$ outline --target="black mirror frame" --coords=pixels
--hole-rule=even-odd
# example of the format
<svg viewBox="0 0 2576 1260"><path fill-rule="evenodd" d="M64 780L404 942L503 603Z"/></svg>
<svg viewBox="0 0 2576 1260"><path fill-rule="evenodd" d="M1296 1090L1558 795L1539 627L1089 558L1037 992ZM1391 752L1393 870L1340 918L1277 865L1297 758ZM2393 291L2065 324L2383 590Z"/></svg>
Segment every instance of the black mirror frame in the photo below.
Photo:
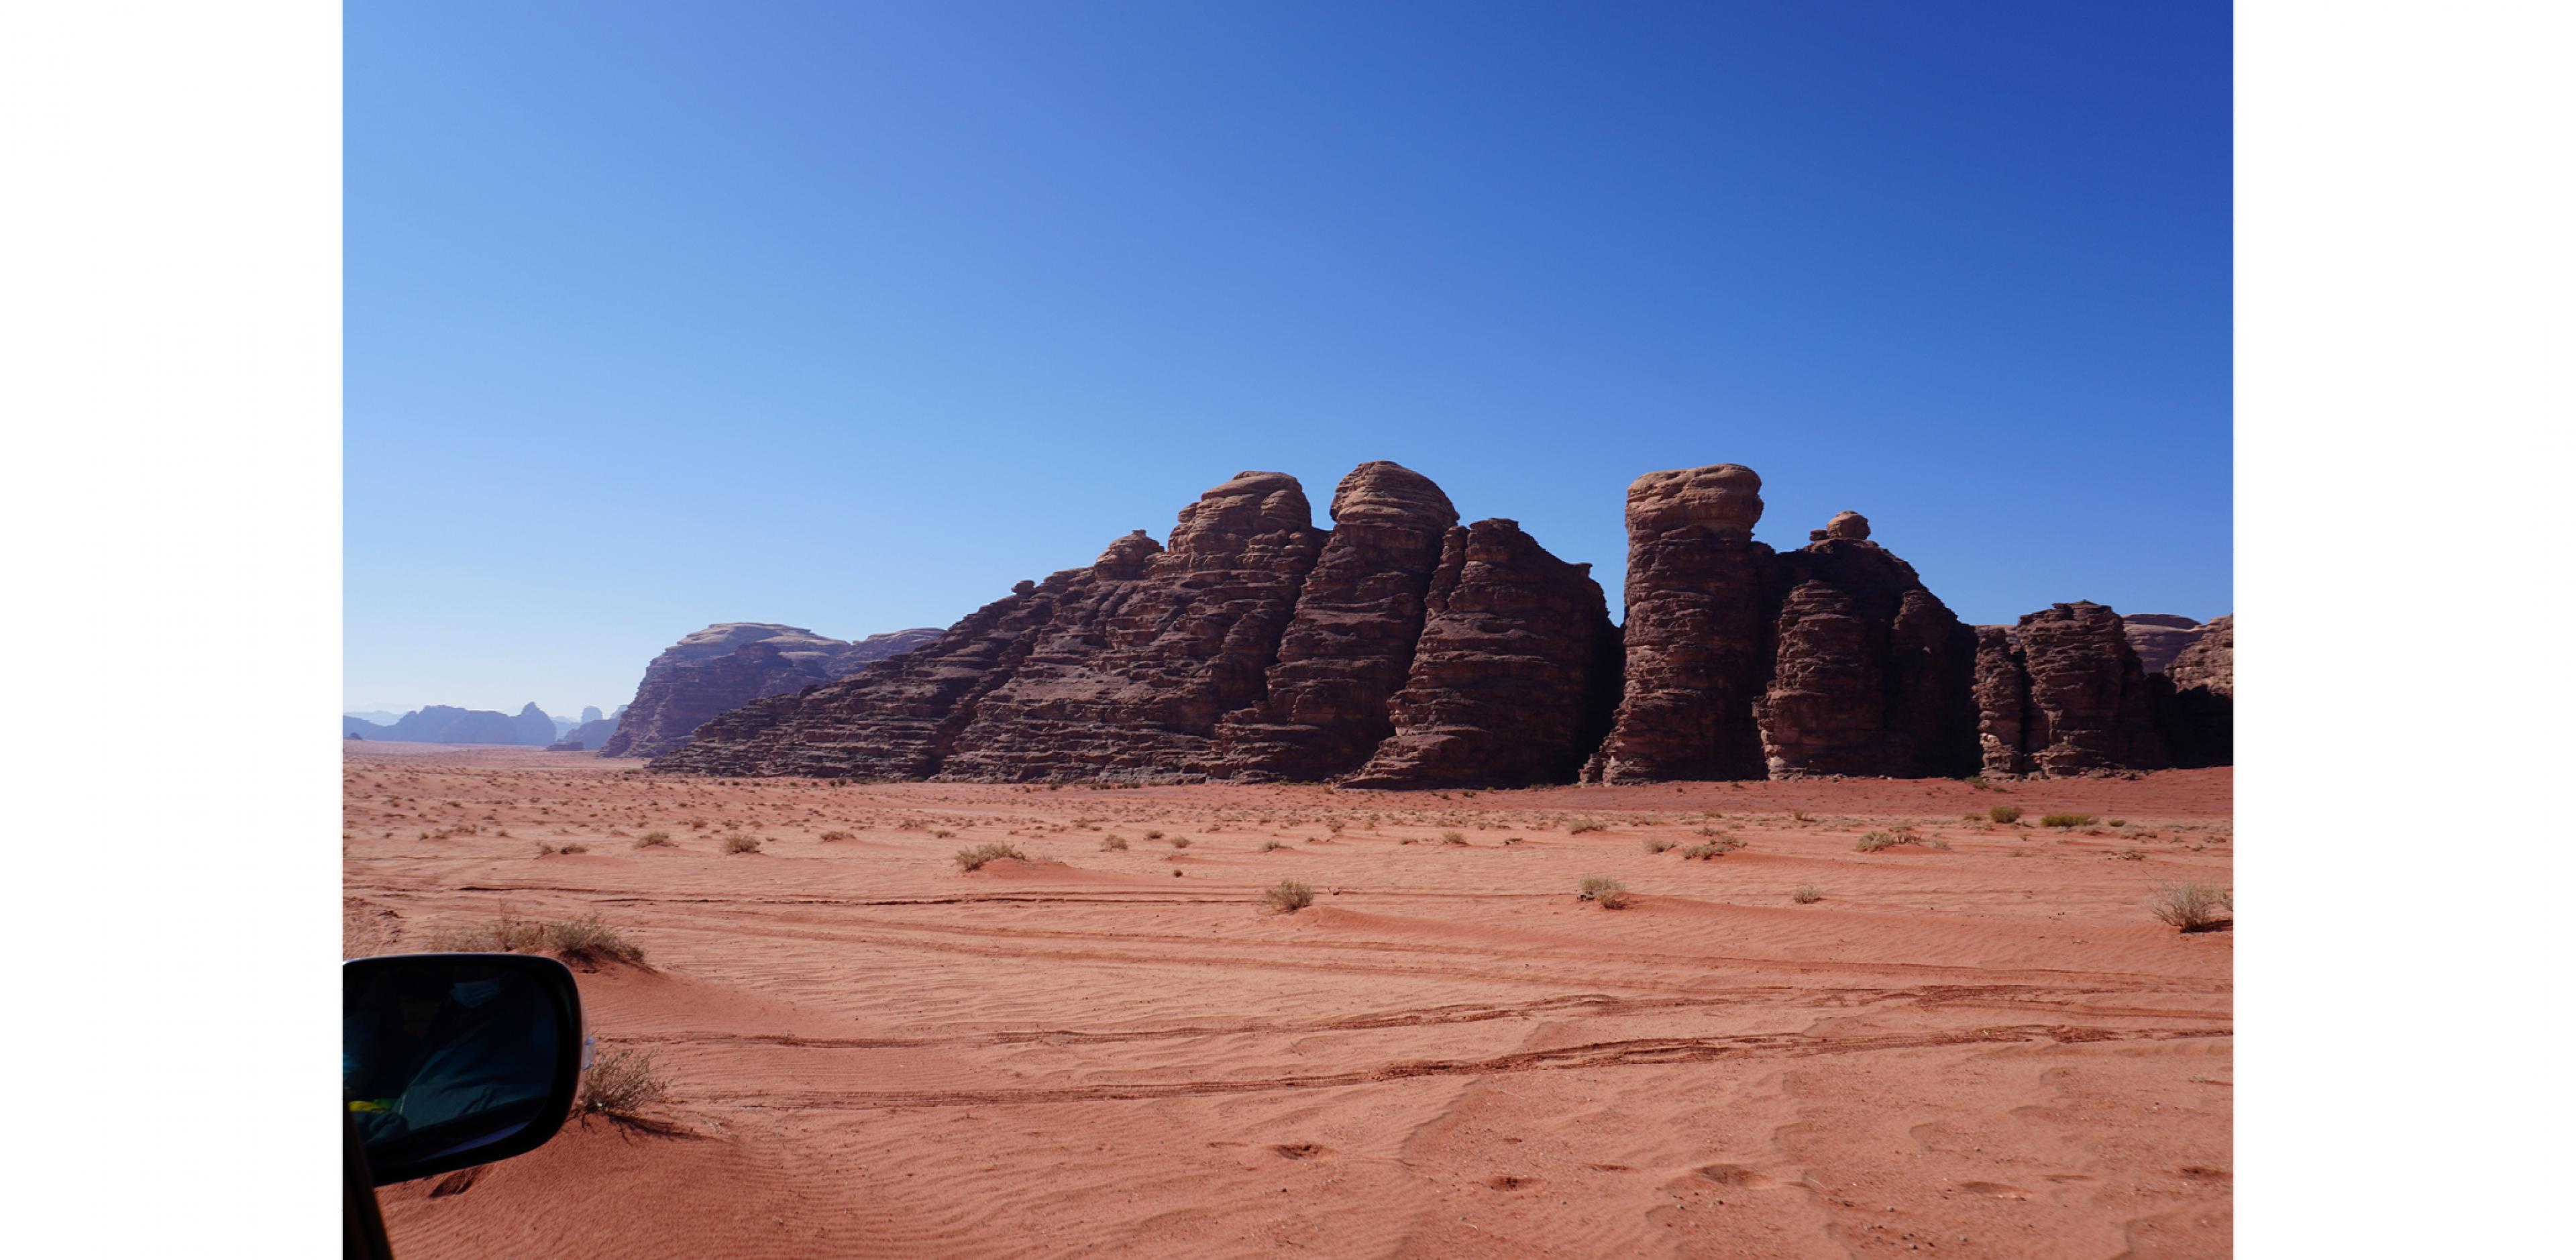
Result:
<svg viewBox="0 0 2576 1260"><path fill-rule="evenodd" d="M432 1176L515 1157L545 1144L560 1130L576 1100L588 1036L577 985L570 969L554 958L519 954L451 952L376 956L346 960L343 965L343 1010L355 983L375 972L392 971L426 963L447 965L462 961L525 973L547 995L546 1007L559 1017L564 1032L550 1090L539 1115L523 1129L500 1142L387 1168L368 1161L372 1185L379 1187Z"/></svg>

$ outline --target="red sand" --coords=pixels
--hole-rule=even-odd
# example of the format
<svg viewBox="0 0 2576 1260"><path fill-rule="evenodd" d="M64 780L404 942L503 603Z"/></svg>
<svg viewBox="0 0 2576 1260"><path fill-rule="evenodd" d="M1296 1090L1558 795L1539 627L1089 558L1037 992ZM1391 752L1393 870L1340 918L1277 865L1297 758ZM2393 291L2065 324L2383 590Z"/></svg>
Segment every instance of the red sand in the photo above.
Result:
<svg viewBox="0 0 2576 1260"><path fill-rule="evenodd" d="M2180 935L2145 910L2159 884L2231 882L2231 771L1974 788L1958 782L1844 781L1394 794L1226 785L1128 790L660 779L594 756L372 743L347 748L346 935L350 954L423 948L441 926L597 912L647 950L653 969L609 968L582 976L600 1046L650 1050L673 1084L648 1127L591 1120L520 1160L383 1192L389 1230L403 1260L467 1256L1217 1255L1412 1256L2213 1256L2231 1252L2232 942L2228 931ZM960 874L950 855L980 841L1010 841L1042 861ZM1644 851L1647 836L1698 844L1711 826L1748 845L1710 862ZM1953 846L1854 851L1858 834L1907 822ZM1311 884L1317 902L1294 916L1263 913L1258 891L1286 877ZM1572 895L1591 874L1622 880L1638 904L1607 912ZM2052 809L2099 814L2104 826L2061 833L2034 825ZM727 830L762 834L759 854L721 855ZM1998 802L2027 811L2017 827L1981 821ZM661 829L678 848L632 847Z"/></svg>

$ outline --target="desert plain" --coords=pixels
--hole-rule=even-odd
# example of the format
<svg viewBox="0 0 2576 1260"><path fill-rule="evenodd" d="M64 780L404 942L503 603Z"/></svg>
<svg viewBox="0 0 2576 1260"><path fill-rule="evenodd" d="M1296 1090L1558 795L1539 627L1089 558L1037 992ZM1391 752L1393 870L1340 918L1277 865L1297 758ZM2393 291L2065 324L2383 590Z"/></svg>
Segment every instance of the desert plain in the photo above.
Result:
<svg viewBox="0 0 2576 1260"><path fill-rule="evenodd" d="M1400 793L1218 783L1132 788L650 776L637 761L530 750L351 742L344 751L344 953L404 953L497 921L598 918L645 952L642 966L594 959L576 968L598 1050L649 1055L669 1094L632 1119L585 1118L523 1158L381 1192L391 1241L401 1257L1142 1256L1752 1256L2172 1257L2229 1255L2232 1218L2232 925L2184 934L2149 912L2161 886L2232 884L2232 770L2035 781L1822 780ZM1282 914L1262 894L1285 880L1311 888L1312 905ZM990 843L1025 853L962 871L958 851ZM1587 877L1618 881L1625 909L1577 895Z"/></svg>

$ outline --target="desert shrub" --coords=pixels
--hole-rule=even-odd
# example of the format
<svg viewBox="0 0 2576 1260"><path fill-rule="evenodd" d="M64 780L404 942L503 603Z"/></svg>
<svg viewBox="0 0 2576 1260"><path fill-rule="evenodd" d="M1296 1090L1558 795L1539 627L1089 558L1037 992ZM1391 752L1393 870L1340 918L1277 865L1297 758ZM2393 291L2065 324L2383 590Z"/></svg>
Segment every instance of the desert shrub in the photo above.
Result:
<svg viewBox="0 0 2576 1260"><path fill-rule="evenodd" d="M2197 931L2216 924L2232 911L2232 891L2196 883L2184 883L2165 886L2158 890L2148 905L2156 918L2184 932Z"/></svg>
<svg viewBox="0 0 2576 1260"><path fill-rule="evenodd" d="M1412 845L1420 842L1418 837L1410 836L1403 836L1398 839L1399 845Z"/></svg>
<svg viewBox="0 0 2576 1260"><path fill-rule="evenodd" d="M563 845L556 852L567 855L580 854L588 851L588 846L577 842Z"/></svg>
<svg viewBox="0 0 2576 1260"><path fill-rule="evenodd" d="M854 834L848 831L835 829L822 833L819 839L826 842L848 841L854 839Z"/></svg>
<svg viewBox="0 0 2576 1260"><path fill-rule="evenodd" d="M2127 821L2122 818L2113 818L2108 820L2107 825L2113 828L2122 828L2127 826Z"/></svg>
<svg viewBox="0 0 2576 1260"><path fill-rule="evenodd" d="M2093 825L2097 820L2095 816L2087 814L2068 812L2053 812L2043 816L2041 822L2043 826L2055 828L2068 828Z"/></svg>
<svg viewBox="0 0 2576 1260"><path fill-rule="evenodd" d="M1823 899L1823 894L1814 886L1809 885L1800 887L1792 892L1791 899L1798 904L1812 904Z"/></svg>
<svg viewBox="0 0 2576 1260"><path fill-rule="evenodd" d="M2014 823L2022 817L2024 811L2017 805L1997 805L1990 808L1987 815L1994 823L2005 824Z"/></svg>
<svg viewBox="0 0 2576 1260"><path fill-rule="evenodd" d="M1169 839L1170 846L1175 849L1185 849L1191 846L1192 842L1190 838L1181 836L1174 836Z"/></svg>
<svg viewBox="0 0 2576 1260"><path fill-rule="evenodd" d="M758 853L763 842L760 837L738 832L725 835L720 842L720 851L727 854Z"/></svg>
<svg viewBox="0 0 2576 1260"><path fill-rule="evenodd" d="M1600 893L1594 900L1603 910L1622 910L1634 905L1632 895L1623 889L1614 888Z"/></svg>
<svg viewBox="0 0 2576 1260"><path fill-rule="evenodd" d="M528 920L505 908L499 918L487 924L441 930L432 937L433 949L456 952L552 953L578 962L612 961L643 965L645 953L594 914L573 920L555 921Z"/></svg>
<svg viewBox="0 0 2576 1260"><path fill-rule="evenodd" d="M1792 813L1793 820L1800 823L1805 823L1813 821L1812 817L1808 813L1802 809L1794 809Z"/></svg>
<svg viewBox="0 0 2576 1260"><path fill-rule="evenodd" d="M1927 848L1937 851L1951 851L1952 845L1948 840L1940 838L1934 838L1923 842Z"/></svg>
<svg viewBox="0 0 2576 1260"><path fill-rule="evenodd" d="M1686 860L1707 860L1724 855L1727 850L1708 844L1688 846L1682 850L1681 856Z"/></svg>
<svg viewBox="0 0 2576 1260"><path fill-rule="evenodd" d="M2143 861L2146 855L2138 849L2131 848L2120 851L2116 856L2119 860L2132 861Z"/></svg>
<svg viewBox="0 0 2576 1260"><path fill-rule="evenodd" d="M1284 880L1263 892L1262 901L1272 910L1279 913L1293 913L1312 904L1314 895L1308 885L1296 880Z"/></svg>
<svg viewBox="0 0 2576 1260"><path fill-rule="evenodd" d="M634 848L664 847L675 847L670 832L657 830L647 833L636 841Z"/></svg>
<svg viewBox="0 0 2576 1260"><path fill-rule="evenodd" d="M1569 822L1567 829L1569 834L1576 835L1607 830L1606 824L1592 819L1577 819Z"/></svg>
<svg viewBox="0 0 2576 1260"><path fill-rule="evenodd" d="M1276 838L1272 838L1263 842L1259 847L1260 852L1269 852L1289 847L1286 843Z"/></svg>
<svg viewBox="0 0 2576 1260"><path fill-rule="evenodd" d="M552 845L547 843L541 843L538 852L538 857L550 856L555 854L559 851Z"/></svg>
<svg viewBox="0 0 2576 1260"><path fill-rule="evenodd" d="M642 1109L667 1097L668 1081L656 1070L651 1054L629 1050L621 1050L598 1056L583 1072L576 1107L578 1114L599 1114L615 1119L634 1119Z"/></svg>
<svg viewBox="0 0 2576 1260"><path fill-rule="evenodd" d="M1149 830L1144 833L1143 838L1149 841L1159 840L1164 838L1164 833L1159 830Z"/></svg>
<svg viewBox="0 0 2576 1260"><path fill-rule="evenodd" d="M962 871L974 871L993 861L1005 859L1027 860L1026 855L1011 844L1003 842L989 842L984 844L958 850L953 859Z"/></svg>
<svg viewBox="0 0 2576 1260"><path fill-rule="evenodd" d="M1857 840L1854 847L1859 852L1877 852L1907 841L1889 832L1874 830L1863 835Z"/></svg>
<svg viewBox="0 0 2576 1260"><path fill-rule="evenodd" d="M1113 834L1105 838L1101 846L1101 851L1123 851L1129 849L1129 842L1123 837Z"/></svg>
<svg viewBox="0 0 2576 1260"><path fill-rule="evenodd" d="M694 818L687 821L686 826L693 830L701 830L707 827L709 824L707 820L702 818Z"/></svg>
<svg viewBox="0 0 2576 1260"><path fill-rule="evenodd" d="M1450 830L1441 832L1441 838L1444 844L1463 846L1469 844L1461 832Z"/></svg>
<svg viewBox="0 0 2576 1260"><path fill-rule="evenodd" d="M1642 842L1643 850L1650 854L1659 854L1670 850L1675 847L1677 842L1671 839L1663 837L1647 837Z"/></svg>
<svg viewBox="0 0 2576 1260"><path fill-rule="evenodd" d="M607 924L596 913L577 919L546 924L546 934L553 952L566 957L586 961L611 961L643 965L645 952Z"/></svg>
<svg viewBox="0 0 2576 1260"><path fill-rule="evenodd" d="M1592 876L1581 879L1578 888L1579 900L1599 902L1608 897L1616 896L1625 901L1625 887L1617 880L1600 876Z"/></svg>
<svg viewBox="0 0 2576 1260"><path fill-rule="evenodd" d="M1982 776L1971 776L1962 781L1973 789L1981 791L1992 790L1992 784Z"/></svg>
<svg viewBox="0 0 2576 1260"><path fill-rule="evenodd" d="M954 838L957 833L949 829L935 829L931 832L932 838L941 839Z"/></svg>

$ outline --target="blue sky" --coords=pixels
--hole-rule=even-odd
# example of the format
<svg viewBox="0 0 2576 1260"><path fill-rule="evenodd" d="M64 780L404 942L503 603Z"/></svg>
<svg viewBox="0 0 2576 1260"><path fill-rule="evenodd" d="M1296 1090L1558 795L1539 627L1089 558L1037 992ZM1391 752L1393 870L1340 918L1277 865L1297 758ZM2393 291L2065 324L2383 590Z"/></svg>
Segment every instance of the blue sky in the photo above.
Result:
<svg viewBox="0 0 2576 1260"><path fill-rule="evenodd" d="M355 4L346 11L346 707L613 707L663 645L713 620L779 620L842 637L953 620L1025 579L1084 563L1129 528L1165 536L1179 507L1241 468L1299 475L1322 516L1335 480L1364 459L1393 458L1438 480L1468 518L1512 516L1560 557L1593 563L1618 613L1624 486L1649 470L1738 461L1765 478L1764 540L1794 547L1836 510L1855 507L1964 619L1999 622L2063 599L2206 617L2232 609L2230 12L2225 4L508 4Z"/></svg>

